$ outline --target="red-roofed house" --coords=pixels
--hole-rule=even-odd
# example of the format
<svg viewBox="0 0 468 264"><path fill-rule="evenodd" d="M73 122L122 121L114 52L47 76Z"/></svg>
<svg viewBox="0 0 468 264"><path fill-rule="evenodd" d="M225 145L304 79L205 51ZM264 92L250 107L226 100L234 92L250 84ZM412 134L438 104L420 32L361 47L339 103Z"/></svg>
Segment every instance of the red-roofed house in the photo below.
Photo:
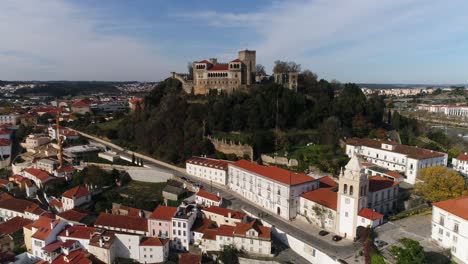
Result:
<svg viewBox="0 0 468 264"><path fill-rule="evenodd" d="M373 209L378 212L383 214L387 214L396 210L397 208L397 202L399 190L399 182L384 177L376 176L372 176L368 178L369 184L368 200L368 207Z"/></svg>
<svg viewBox="0 0 468 264"><path fill-rule="evenodd" d="M23 176L33 181L39 188L43 188L48 182L54 179L54 177L52 176L47 172L46 171L34 168L28 168L22 171Z"/></svg>
<svg viewBox="0 0 468 264"><path fill-rule="evenodd" d="M53 257L56 256L55 250L51 250L45 246L55 243L57 236L64 228L67 222L63 221L49 218L45 217L41 217L33 223L32 222L31 229L31 245L33 255L47 261L51 262Z"/></svg>
<svg viewBox="0 0 468 264"><path fill-rule="evenodd" d="M75 102L71 105L71 111L74 113L82 114L83 115L89 112L91 112L90 104L84 100L80 100Z"/></svg>
<svg viewBox="0 0 468 264"><path fill-rule="evenodd" d="M433 203L432 218L432 232L431 237L437 244L446 249L450 249L451 255L457 263L465 263L468 259L468 252L465 247L468 243L468 196L461 197Z"/></svg>
<svg viewBox="0 0 468 264"><path fill-rule="evenodd" d="M402 172L406 177L404 181L411 184L415 184L418 173L420 169L435 166L447 166L448 156L446 153L405 145L399 144L393 141L383 141L365 138L349 138L345 139L346 147L346 154L350 157L356 155L364 157L367 162L373 163L379 166L393 171Z"/></svg>
<svg viewBox="0 0 468 264"><path fill-rule="evenodd" d="M205 189L200 189L196 194L196 203L199 204L206 206L220 206L222 202L222 198L217 195L211 193L204 190Z"/></svg>
<svg viewBox="0 0 468 264"><path fill-rule="evenodd" d="M159 205L153 212L148 219L149 235L153 237L168 238L172 237L171 227L172 217L177 213L177 207L172 207Z"/></svg>
<svg viewBox="0 0 468 264"><path fill-rule="evenodd" d="M305 217L315 225L319 226L323 228L334 232L336 215L337 205L337 200L338 194L334 191L329 188L319 188L319 189L307 192L302 194L300 199L299 206L300 214ZM318 214L316 213L321 212Z"/></svg>
<svg viewBox="0 0 468 264"><path fill-rule="evenodd" d="M453 158L452 161L453 169L457 171L466 176L468 176L468 153L464 152L465 153L461 153L456 157L458 158Z"/></svg>
<svg viewBox="0 0 468 264"><path fill-rule="evenodd" d="M289 220L296 217L300 194L319 188L319 181L305 174L296 173L274 166L264 166L245 160L240 160L228 165L229 184L229 188L245 198L282 217Z"/></svg>
<svg viewBox="0 0 468 264"><path fill-rule="evenodd" d="M88 250L87 249L89 248L89 244L92 234L97 230L95 229L97 228L84 226L75 225L73 226L68 226L58 234L57 239L62 242L71 241L69 240L76 241L77 241L80 248Z"/></svg>
<svg viewBox="0 0 468 264"><path fill-rule="evenodd" d="M87 252L82 250L74 250L76 251L72 251L67 254L61 254L54 259L51 263L52 264L90 264L94 263L94 262L91 255Z"/></svg>
<svg viewBox="0 0 468 264"><path fill-rule="evenodd" d="M11 198L9 199L0 200L0 219L4 221L17 216L22 217L28 219L34 220L38 219L40 215L46 212L36 204L30 201L16 198Z"/></svg>
<svg viewBox="0 0 468 264"><path fill-rule="evenodd" d="M210 207L202 209L202 211L206 218L207 218L213 221L218 225L222 225L224 224L231 225L235 225L238 223L245 221L247 219L247 215L245 213L236 211L230 209L224 208L217 206L210 206Z"/></svg>
<svg viewBox="0 0 468 264"><path fill-rule="evenodd" d="M139 247L139 263L163 263L167 259L169 252L169 239L161 239L154 237L145 237L141 239Z"/></svg>
<svg viewBox="0 0 468 264"><path fill-rule="evenodd" d="M98 217L94 224L95 227L102 228L109 230L118 231L142 235L148 235L148 223L147 219L138 217L125 216L121 215L114 215L106 213L101 213Z"/></svg>
<svg viewBox="0 0 468 264"><path fill-rule="evenodd" d="M227 175L228 163L227 161L212 159L197 157L192 157L186 161L186 172L190 175L209 181L212 181L219 184L223 185L227 185Z"/></svg>
<svg viewBox="0 0 468 264"><path fill-rule="evenodd" d="M144 105L143 104L143 98L133 98L128 101L129 107L131 111L135 111L135 110L138 105L139 105L142 109Z"/></svg>
<svg viewBox="0 0 468 264"><path fill-rule="evenodd" d="M201 264L202 256L191 253L183 253L179 255L179 264Z"/></svg>
<svg viewBox="0 0 468 264"><path fill-rule="evenodd" d="M367 208L362 208L358 213L358 220L359 226L368 227L374 228L382 224L383 222L384 215L377 212L371 209Z"/></svg>
<svg viewBox="0 0 468 264"><path fill-rule="evenodd" d="M250 254L262 255L271 256L271 231L269 227L263 226L258 220L254 220L249 223L238 223L235 227L233 235L234 237L234 245L239 248L243 248Z"/></svg>
<svg viewBox="0 0 468 264"><path fill-rule="evenodd" d="M66 191L62 194L62 199L63 209L64 211L72 209L79 206L90 202L91 200L91 194L88 189L87 187L80 185Z"/></svg>

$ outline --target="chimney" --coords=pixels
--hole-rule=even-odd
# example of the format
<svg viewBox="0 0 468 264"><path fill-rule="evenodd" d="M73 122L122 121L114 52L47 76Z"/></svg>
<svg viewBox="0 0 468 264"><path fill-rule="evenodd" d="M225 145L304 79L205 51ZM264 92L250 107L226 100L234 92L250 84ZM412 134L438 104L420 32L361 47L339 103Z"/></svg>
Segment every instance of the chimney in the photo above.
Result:
<svg viewBox="0 0 468 264"><path fill-rule="evenodd" d="M103 242L101 237L99 240L99 246L102 247L103 246Z"/></svg>
<svg viewBox="0 0 468 264"><path fill-rule="evenodd" d="M66 235L68 238L69 234L69 229L66 229Z"/></svg>
<svg viewBox="0 0 468 264"><path fill-rule="evenodd" d="M228 212L228 218L231 218L231 212Z"/></svg>
<svg viewBox="0 0 468 264"><path fill-rule="evenodd" d="M218 193L217 191L217 196L220 197L219 191Z"/></svg>

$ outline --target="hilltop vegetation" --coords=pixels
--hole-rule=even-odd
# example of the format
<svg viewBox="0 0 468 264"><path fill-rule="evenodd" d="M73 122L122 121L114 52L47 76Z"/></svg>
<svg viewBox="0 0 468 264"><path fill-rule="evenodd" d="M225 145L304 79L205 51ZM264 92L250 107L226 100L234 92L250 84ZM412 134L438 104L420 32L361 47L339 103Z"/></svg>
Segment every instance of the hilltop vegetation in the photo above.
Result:
<svg viewBox="0 0 468 264"><path fill-rule="evenodd" d="M87 95L97 93L119 93L119 90L115 87L115 83L111 82L91 82L79 81L75 82L69 81L62 82L50 82L38 83L36 87L32 88L22 88L18 89L15 93L21 95L44 95L54 97L72 96L83 95Z"/></svg>
<svg viewBox="0 0 468 264"><path fill-rule="evenodd" d="M234 131L255 148L255 159L262 153L294 150L296 145L303 145L311 142L318 145L326 145L328 149L325 154L335 153L338 148L338 139L344 136L366 136L382 126L385 105L383 99L377 96L366 98L357 85L353 84L342 85L312 78L301 75L302 81L298 93L269 82L252 87L248 92L236 91L231 94L218 93L213 91L205 97L188 95L183 92L179 82L171 79L161 82L145 99L145 106L128 116L116 127L117 136L114 140L133 148L142 151L161 159L177 164L183 163L191 155L214 155L213 145L203 136L217 134L226 134ZM303 148L297 155L313 161L322 160L326 157L304 154ZM332 165L325 164L321 167L333 172L333 167L341 166L347 159L343 159ZM280 133L275 133L277 125Z"/></svg>

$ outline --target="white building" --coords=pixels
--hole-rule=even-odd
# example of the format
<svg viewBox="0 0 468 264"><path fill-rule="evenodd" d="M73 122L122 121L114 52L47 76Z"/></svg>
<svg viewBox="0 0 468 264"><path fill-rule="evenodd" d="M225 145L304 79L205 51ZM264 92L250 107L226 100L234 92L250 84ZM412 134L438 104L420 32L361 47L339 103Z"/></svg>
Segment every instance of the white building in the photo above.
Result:
<svg viewBox="0 0 468 264"><path fill-rule="evenodd" d="M457 157L452 159L452 163L453 169L457 171L466 176L468 176L468 155L465 151L465 153L460 153Z"/></svg>
<svg viewBox="0 0 468 264"><path fill-rule="evenodd" d="M63 210L66 211L87 203L91 202L91 194L88 189L87 187L80 185L68 190L62 194L62 198Z"/></svg>
<svg viewBox="0 0 468 264"><path fill-rule="evenodd" d="M464 118L464 119L468 117L468 106L450 105L436 105L420 104L415 107L419 110L421 110L426 111L432 113L436 113L448 116L453 116L455 117Z"/></svg>
<svg viewBox="0 0 468 264"><path fill-rule="evenodd" d="M167 206L159 205L153 212L148 219L149 235L153 237L159 237L164 239L167 238L172 238L172 219L178 210L176 207L171 207Z"/></svg>
<svg viewBox="0 0 468 264"><path fill-rule="evenodd" d="M146 237L148 234L148 222L146 218L137 217L131 216L120 215L116 215L105 213L100 213L94 224L95 227L102 228L109 230L128 233L141 235Z"/></svg>
<svg viewBox="0 0 468 264"><path fill-rule="evenodd" d="M217 195L211 193L204 190L205 189L200 189L196 194L196 203L205 206L220 206L222 202L222 198Z"/></svg>
<svg viewBox="0 0 468 264"><path fill-rule="evenodd" d="M57 239L58 240L62 242L65 242L69 240L77 241L79 244L80 248L87 250L88 250L91 237L96 231L96 229L97 228L78 225L68 226L65 230L63 230L58 234Z"/></svg>
<svg viewBox="0 0 468 264"><path fill-rule="evenodd" d="M229 188L236 192L245 198L286 219L291 219L296 216L299 205L299 198L301 194L319 187L319 181L307 175L295 173L284 169L272 166L264 166L244 160L241 160L228 165Z"/></svg>
<svg viewBox="0 0 468 264"><path fill-rule="evenodd" d="M46 144L50 142L51 141L50 137L47 136L43 134L30 134L25 140L25 142L21 143L21 146L24 148L28 150L33 149Z"/></svg>
<svg viewBox="0 0 468 264"><path fill-rule="evenodd" d="M60 163L56 160L48 159L40 159L35 163L35 167L38 169L45 171L46 171L51 174L52 174L59 164Z"/></svg>
<svg viewBox="0 0 468 264"><path fill-rule="evenodd" d="M19 123L20 119L20 114L16 113L13 113L5 115L0 115L0 124L8 124L17 125Z"/></svg>
<svg viewBox="0 0 468 264"><path fill-rule="evenodd" d="M31 239L32 245L32 251L33 255L44 260L51 262L54 258L59 255L54 252L50 252L49 250L45 250L45 247L51 244L56 241L57 235L65 228L66 222L61 220L51 219L46 217L42 217L32 224L32 235Z"/></svg>
<svg viewBox="0 0 468 264"><path fill-rule="evenodd" d="M415 184L419 170L425 168L433 166L447 166L448 154L426 149L404 145L391 141L382 141L370 139L350 138L345 140L346 144L346 154L350 157L357 155L362 157L367 161L387 169L403 173L406 177L404 181L411 184Z"/></svg>
<svg viewBox="0 0 468 264"><path fill-rule="evenodd" d="M172 247L178 250L185 251L189 251L189 244L193 243L193 239L191 229L197 217L198 210L195 206L191 205L180 205L176 214L172 218Z"/></svg>
<svg viewBox="0 0 468 264"><path fill-rule="evenodd" d="M245 221L247 219L247 215L245 213L217 206L210 206L210 207L202 209L202 212L205 217L205 218L209 219L214 222L219 226L224 225L230 225L234 226L238 223Z"/></svg>
<svg viewBox="0 0 468 264"><path fill-rule="evenodd" d="M219 184L223 185L227 185L227 174L228 162L226 161L197 157L193 157L186 161L186 170L188 174L193 176L198 177L207 181L212 181Z"/></svg>
<svg viewBox="0 0 468 264"><path fill-rule="evenodd" d="M0 200L0 220L5 221L17 216L28 219L33 220L37 220L45 211L36 204L30 201L16 198L8 198Z"/></svg>
<svg viewBox="0 0 468 264"><path fill-rule="evenodd" d="M457 263L468 263L468 252L465 247L468 243L468 196L464 197L457 198L439 202L433 204L432 219L432 233L431 238L442 247L449 249L454 259Z"/></svg>

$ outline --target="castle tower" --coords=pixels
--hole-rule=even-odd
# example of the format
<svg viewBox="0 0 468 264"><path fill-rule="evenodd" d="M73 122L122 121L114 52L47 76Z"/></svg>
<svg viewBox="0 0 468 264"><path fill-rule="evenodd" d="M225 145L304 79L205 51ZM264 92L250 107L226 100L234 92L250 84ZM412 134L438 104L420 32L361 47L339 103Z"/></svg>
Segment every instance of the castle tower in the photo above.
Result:
<svg viewBox="0 0 468 264"><path fill-rule="evenodd" d="M256 51L250 50L244 50L238 52L238 58L244 63L245 67L246 68L242 70L242 83L248 85L249 85L253 84L255 80L256 68Z"/></svg>
<svg viewBox="0 0 468 264"><path fill-rule="evenodd" d="M339 185L337 206L336 233L349 239L354 239L356 236L358 214L361 209L367 207L368 181L367 175L364 173L364 169L361 165L357 156L353 156L345 167L345 172L341 171L339 178Z"/></svg>

